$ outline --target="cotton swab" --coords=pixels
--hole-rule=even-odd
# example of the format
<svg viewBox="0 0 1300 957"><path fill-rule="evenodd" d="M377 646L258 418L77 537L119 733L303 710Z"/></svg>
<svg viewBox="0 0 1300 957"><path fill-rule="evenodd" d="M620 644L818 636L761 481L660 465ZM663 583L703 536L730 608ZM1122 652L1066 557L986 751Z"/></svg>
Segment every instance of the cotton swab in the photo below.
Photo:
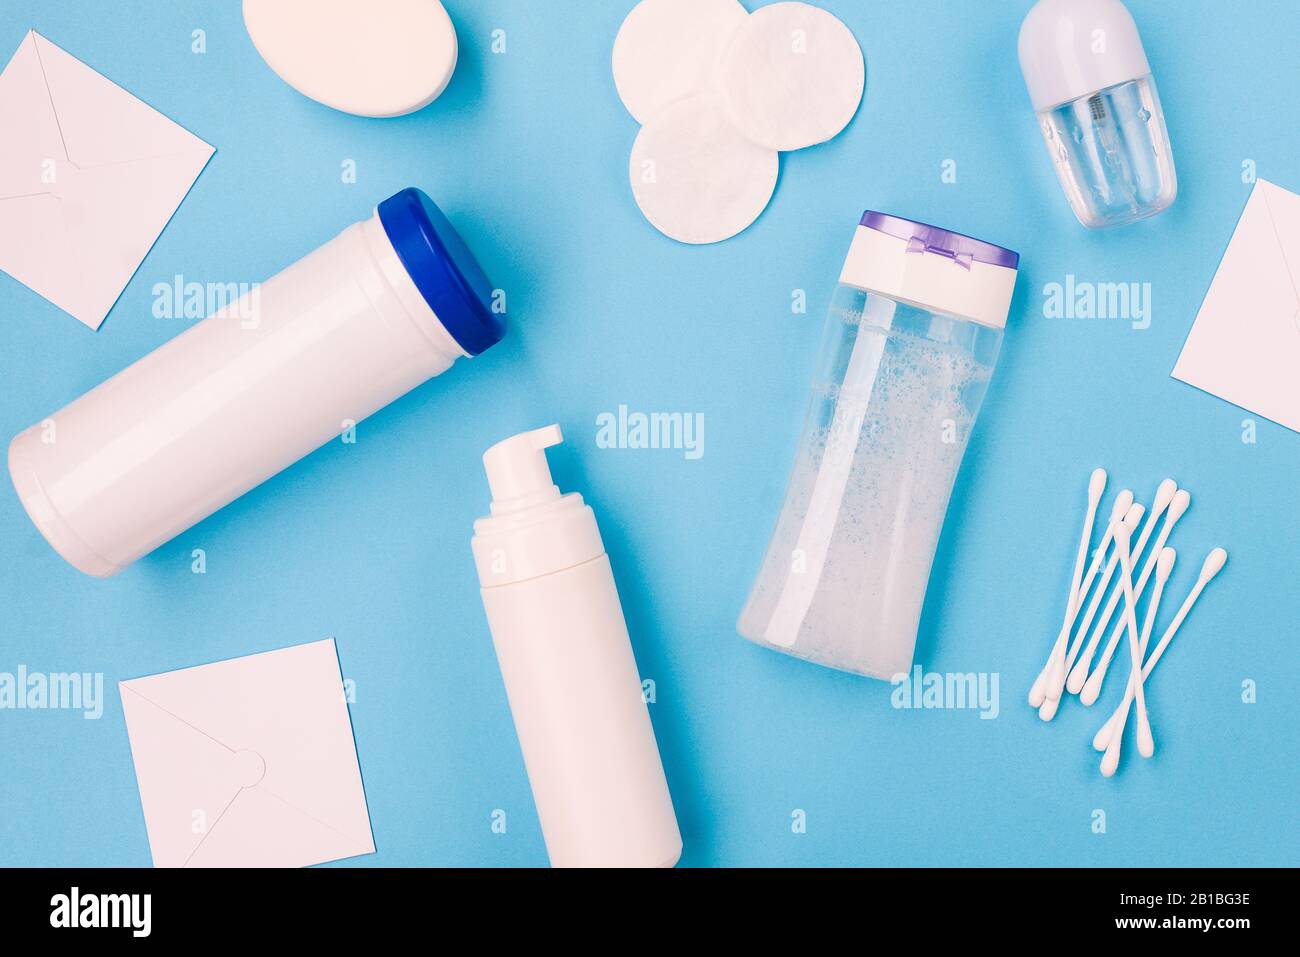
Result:
<svg viewBox="0 0 1300 957"><path fill-rule="evenodd" d="M1087 677L1087 669L1082 669L1076 680L1076 664L1104 592L1108 585L1118 556L1116 551L1112 556L1104 577L1083 619L1067 657L1067 667L1070 671L1066 687L1073 694L1078 694ZM1155 530L1160 518L1167 509L1177 490L1177 484L1171 479L1166 479L1159 485L1145 524L1131 553L1132 560L1136 562ZM1112 592L1112 599L1118 597L1120 586L1116 582L1116 587ZM1108 603L1107 618L1114 606Z"/></svg>
<svg viewBox="0 0 1300 957"><path fill-rule="evenodd" d="M1053 671L1058 654L1063 654L1071 625L1078 610L1081 578L1099 502L1107 480L1107 474L1104 469L1098 468L1090 476L1087 510L1073 572L1070 592L1061 632L1044 668L1035 680L1028 697L1030 705L1036 708L1040 706L1045 698L1048 681ZM1131 493L1126 491L1120 493L1111 515L1111 523L1119 521L1126 512L1132 500ZM1126 497L1129 502L1120 509L1120 504Z"/></svg>
<svg viewBox="0 0 1300 957"><path fill-rule="evenodd" d="M1123 737L1132 700L1136 691L1135 680L1142 681L1143 671L1138 665L1131 668L1121 714L1118 710L1112 717L1118 717L1118 724L1110 720L1111 731L1100 767L1103 776L1112 777L1118 766ZM1136 661L1140 661L1145 652L1157 611L1160 596L1174 562L1174 549L1165 548L1160 555L1157 567L1156 587L1149 605ZM1141 724L1138 733L1139 751L1146 757L1150 757L1154 747L1148 723L1145 750Z"/></svg>
<svg viewBox="0 0 1300 957"><path fill-rule="evenodd" d="M1196 583L1153 652L1148 657L1143 670L1144 678L1149 676L1155 665L1189 613L1207 583L1215 577L1226 562L1227 554L1223 548L1216 548L1207 555ZM1093 748L1099 752L1106 750L1114 725L1118 720L1119 708L1095 735L1093 741ZM1126 698L1126 703L1120 704L1122 709L1131 698Z"/></svg>
<svg viewBox="0 0 1300 957"><path fill-rule="evenodd" d="M1169 505L1164 524L1135 587L1135 596L1140 599L1155 568L1158 557L1167 542L1174 527L1190 505L1190 494L1184 489L1180 489L1174 496ZM1091 676L1086 678L1079 693L1081 702L1086 706L1090 706L1097 700L1109 666L1125 627L1122 616L1112 633L1101 659ZM1093 652L1109 623L1110 616L1122 593L1118 586L1095 628L1087 649L1074 667L1083 676L1091 664Z"/></svg>
<svg viewBox="0 0 1300 957"><path fill-rule="evenodd" d="M1138 659L1139 663L1145 657L1165 586L1176 562L1176 551L1171 548L1164 548L1160 554L1157 562L1155 583L1142 630ZM1149 734L1145 743L1140 735L1138 740L1139 752L1146 758L1150 758L1154 752L1154 741ZM1142 671L1137 671L1137 677L1144 681L1146 677ZM1134 679L1130 676L1130 685Z"/></svg>
<svg viewBox="0 0 1300 957"><path fill-rule="evenodd" d="M1116 535L1117 548L1120 554L1121 572L1120 582L1124 590L1125 605L1124 614L1129 638L1132 680L1138 725L1137 736L1139 750L1146 758L1153 754L1154 744L1145 699L1143 675L1143 656L1137 622L1137 612L1132 579L1132 558L1130 552L1130 541L1126 532L1122 531ZM1114 748L1116 764L1118 760L1118 740L1122 735L1113 735L1107 754ZM1157 563L1157 576L1160 570Z"/></svg>
<svg viewBox="0 0 1300 957"><path fill-rule="evenodd" d="M1066 672L1071 662L1064 652L1064 645L1061 645L1062 655L1054 661L1045 690L1045 698L1039 710L1040 720L1051 721L1058 709L1066 681ZM1121 527L1131 530L1139 523L1145 511L1145 506L1134 502L1120 522L1111 522L1101 547L1098 551L1098 559L1112 539L1117 538L1116 531ZM1099 585L1097 596L1103 594L1109 578L1114 568L1114 562L1118 553L1114 552L1107 566L1105 580ZM1092 583L1090 577L1081 591L1081 595L1086 593L1087 585ZM1094 561L1094 573L1099 562ZM1090 611L1095 612L1095 601ZM1067 638L1070 629L1066 629Z"/></svg>
<svg viewBox="0 0 1300 957"><path fill-rule="evenodd" d="M1207 584L1216 576L1226 563L1227 553L1223 548L1214 548L1206 558L1196 583L1158 644L1147 659L1141 673L1144 680L1148 677L1177 632ZM1133 696L1133 687L1130 685L1121 704L1094 736L1093 746L1096 751L1109 753L1111 743L1117 736L1116 732L1121 731ZM1118 758L1116 752L1115 763L1107 773L1108 761L1103 757L1102 773L1107 776L1113 775Z"/></svg>

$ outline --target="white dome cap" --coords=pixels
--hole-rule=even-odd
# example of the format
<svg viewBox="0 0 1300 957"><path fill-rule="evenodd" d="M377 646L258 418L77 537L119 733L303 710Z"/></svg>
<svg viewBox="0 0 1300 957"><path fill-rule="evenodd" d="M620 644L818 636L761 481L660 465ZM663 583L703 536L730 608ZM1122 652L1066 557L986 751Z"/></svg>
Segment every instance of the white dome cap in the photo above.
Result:
<svg viewBox="0 0 1300 957"><path fill-rule="evenodd" d="M1021 67L1035 110L1041 112L1121 83L1147 76L1151 71L1136 24L1121 0L1040 0L1030 11L1022 24L1019 36L1019 56Z"/></svg>

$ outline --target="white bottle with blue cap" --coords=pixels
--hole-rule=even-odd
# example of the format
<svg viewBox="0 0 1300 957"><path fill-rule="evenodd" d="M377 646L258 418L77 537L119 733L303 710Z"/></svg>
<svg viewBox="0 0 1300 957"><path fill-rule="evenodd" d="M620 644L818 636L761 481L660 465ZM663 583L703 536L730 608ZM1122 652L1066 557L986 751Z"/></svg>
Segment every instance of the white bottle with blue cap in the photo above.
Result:
<svg viewBox="0 0 1300 957"><path fill-rule="evenodd" d="M81 571L101 578L114 574L462 358L478 355L503 337L506 318L494 308L493 286L440 209L422 191L407 188L381 203L374 214L65 407L17 436L9 446L9 470L19 497L36 526L59 554Z"/></svg>
<svg viewBox="0 0 1300 957"><path fill-rule="evenodd" d="M562 494L553 481L544 450L563 441L558 424L503 439L483 457L492 496L491 514L476 522L472 548L481 584L481 592L550 861L554 867L668 867L678 862L682 842L610 563L592 510L578 493Z"/></svg>

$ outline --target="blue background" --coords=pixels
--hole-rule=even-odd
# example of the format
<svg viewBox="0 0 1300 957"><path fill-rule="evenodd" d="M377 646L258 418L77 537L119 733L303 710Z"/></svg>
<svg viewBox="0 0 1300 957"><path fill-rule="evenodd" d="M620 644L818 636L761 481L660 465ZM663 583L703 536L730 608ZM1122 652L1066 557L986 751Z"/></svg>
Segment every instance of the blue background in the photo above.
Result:
<svg viewBox="0 0 1300 957"><path fill-rule="evenodd" d="M547 860L481 606L468 545L472 521L488 507L480 453L503 436L558 420L568 441L551 456L560 485L588 496L602 524L643 674L658 684L653 716L691 865L1297 865L1297 582L1300 578L1300 436L1168 378L1249 190L1241 167L1298 190L1299 21L1289 0L1235 4L1131 0L1163 97L1182 189L1175 207L1145 224L1094 234L1075 223L1046 158L1017 67L1014 43L1027 2L823 2L855 31L868 58L868 95L854 123L832 143L782 157L781 183L767 212L742 236L710 248L680 246L652 230L632 203L625 164L636 129L613 90L608 58L628 2L449 0L462 58L450 89L428 109L400 120L361 120L318 106L281 83L252 49L235 2L6 3L0 14L0 58L32 27L216 146L218 152L97 335L0 275L0 437L17 433L173 336L191 321L151 316L153 282L262 280L332 236L402 186L420 185L440 202L508 296L513 325L507 340L364 421L355 446L335 442L107 582L75 573L40 538L7 488L0 497L0 670L105 672L107 708L100 722L69 712L0 711L0 864L149 865L149 852L115 681L336 635L344 674L357 683L352 713L378 852L357 865L543 865ZM1001 362L956 489L925 609L917 659L927 670L999 672L1002 712L893 710L888 685L812 666L741 641L733 628L775 519L803 414L823 315L858 216L868 206L952 227L1021 251L1022 271ZM1193 506L1170 542L1180 550L1169 605L1181 600L1211 546L1231 554L1150 684L1157 755L1143 763L1129 740L1118 776L1102 780L1089 740L1122 689L1114 675L1093 710L1070 701L1048 727L1023 702L1060 623L1089 470L1111 470L1110 494L1129 486L1145 502L1167 474L1192 490ZM1043 286L1070 273L1083 280L1152 283L1153 325L1042 318ZM618 408L704 413L705 452L597 449L595 416ZM808 290L808 314L791 314L792 290ZM191 549L207 550L207 574L191 574ZM207 54L191 53L191 30L207 30ZM1243 680L1258 682L1258 704L1241 703ZM505 836L489 829L495 808L509 813ZM944 160L956 160L957 183L940 182ZM506 31L506 53L491 53L492 30ZM792 833L793 810L806 811L807 834ZM358 182L341 182L344 160L356 160ZM1257 443L1241 441L1246 417L1257 422ZM1093 810L1106 812L1106 834L1092 833Z"/></svg>

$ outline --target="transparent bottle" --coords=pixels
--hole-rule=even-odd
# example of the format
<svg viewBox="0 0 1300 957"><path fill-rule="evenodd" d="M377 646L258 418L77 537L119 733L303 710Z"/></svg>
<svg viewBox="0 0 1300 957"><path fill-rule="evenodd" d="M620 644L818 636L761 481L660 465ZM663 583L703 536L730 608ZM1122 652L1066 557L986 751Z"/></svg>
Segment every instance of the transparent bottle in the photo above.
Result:
<svg viewBox="0 0 1300 957"><path fill-rule="evenodd" d="M1137 28L1129 12L1119 0L1040 0L1022 23L1019 44L1020 62L1048 151L1075 216L1088 228L1122 225L1152 216L1170 207L1177 195L1177 180L1172 151L1156 86Z"/></svg>
<svg viewBox="0 0 1300 957"><path fill-rule="evenodd" d="M859 226L827 318L810 405L777 526L737 628L750 641L836 668L886 680L910 669L924 595L954 481L998 356L1019 262L1014 252L958 234L901 218L868 211Z"/></svg>

